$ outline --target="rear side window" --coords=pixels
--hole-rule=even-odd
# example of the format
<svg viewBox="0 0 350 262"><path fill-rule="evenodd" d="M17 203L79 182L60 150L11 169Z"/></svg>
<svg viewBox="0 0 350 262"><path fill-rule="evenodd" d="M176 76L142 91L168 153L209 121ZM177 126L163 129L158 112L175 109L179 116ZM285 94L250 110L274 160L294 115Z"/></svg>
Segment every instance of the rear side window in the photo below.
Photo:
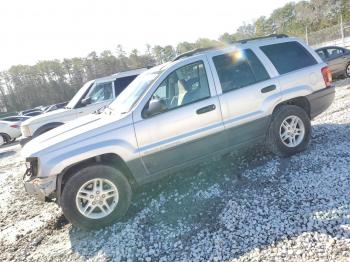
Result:
<svg viewBox="0 0 350 262"><path fill-rule="evenodd" d="M279 73L279 74L283 74L313 65L317 64L317 62L313 56L299 43L295 41L291 41L293 42L288 42L269 45L265 46L261 46L260 48L270 60L273 64Z"/></svg>
<svg viewBox="0 0 350 262"><path fill-rule="evenodd" d="M131 76L130 76L119 78L114 81L115 97L116 97L132 82L137 76L138 75L133 75Z"/></svg>
<svg viewBox="0 0 350 262"><path fill-rule="evenodd" d="M266 70L260 61L252 51L248 49L244 50L241 50L213 57L213 61L217 71L221 85L222 89L224 93L229 91L238 89L255 83L269 79L269 76Z"/></svg>

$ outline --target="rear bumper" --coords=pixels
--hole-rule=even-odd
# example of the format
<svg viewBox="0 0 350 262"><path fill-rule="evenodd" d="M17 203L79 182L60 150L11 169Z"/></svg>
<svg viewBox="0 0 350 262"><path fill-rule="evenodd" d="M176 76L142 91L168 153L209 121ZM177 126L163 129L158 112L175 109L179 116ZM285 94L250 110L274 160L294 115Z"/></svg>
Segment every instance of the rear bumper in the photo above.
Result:
<svg viewBox="0 0 350 262"><path fill-rule="evenodd" d="M55 176L46 178L42 178L36 177L31 174L29 169L28 168L23 178L24 186L24 187L27 193L33 196L40 201L44 201L48 200L52 196L56 189L56 178Z"/></svg>
<svg viewBox="0 0 350 262"><path fill-rule="evenodd" d="M311 119L315 118L317 116L326 110L327 110L334 100L335 94L335 88L333 87L329 87L322 89L311 94L305 97L309 100L310 106L310 115Z"/></svg>
<svg viewBox="0 0 350 262"><path fill-rule="evenodd" d="M22 147L31 140L32 140L33 137L31 136L29 137L22 137L19 141L19 142L21 146Z"/></svg>

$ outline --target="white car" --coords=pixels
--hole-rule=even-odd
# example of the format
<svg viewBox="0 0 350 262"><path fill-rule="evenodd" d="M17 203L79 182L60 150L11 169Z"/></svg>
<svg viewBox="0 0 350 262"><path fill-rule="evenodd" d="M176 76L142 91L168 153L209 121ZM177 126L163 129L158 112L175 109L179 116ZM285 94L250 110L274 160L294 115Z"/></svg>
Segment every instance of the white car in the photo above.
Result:
<svg viewBox="0 0 350 262"><path fill-rule="evenodd" d="M21 130L23 137L19 143L23 146L34 137L38 136L67 122L74 120L82 116L87 115L107 106L141 73L147 70L145 67L141 69L131 70L114 74L110 76L89 81L80 89L70 101L65 108L60 109L33 117L26 121L21 126Z"/></svg>
<svg viewBox="0 0 350 262"><path fill-rule="evenodd" d="M12 117L7 117L0 120L0 136L2 137L3 143L7 143L21 136L21 132L20 127L21 123L26 120L30 118L26 116L10 116Z"/></svg>

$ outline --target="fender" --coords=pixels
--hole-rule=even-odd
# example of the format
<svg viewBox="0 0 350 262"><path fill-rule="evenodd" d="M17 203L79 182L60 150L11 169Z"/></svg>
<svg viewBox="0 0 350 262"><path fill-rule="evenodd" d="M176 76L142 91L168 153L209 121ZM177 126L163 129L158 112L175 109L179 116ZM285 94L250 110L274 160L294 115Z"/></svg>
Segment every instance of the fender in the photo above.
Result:
<svg viewBox="0 0 350 262"><path fill-rule="evenodd" d="M284 90L282 90L277 94L267 98L263 103L262 109L263 108L267 108L267 115L271 115L276 107L277 106L282 103L286 101L291 100L294 98L303 97L305 97L310 94L313 93L313 89L310 86L306 85L300 85L302 86L298 86Z"/></svg>

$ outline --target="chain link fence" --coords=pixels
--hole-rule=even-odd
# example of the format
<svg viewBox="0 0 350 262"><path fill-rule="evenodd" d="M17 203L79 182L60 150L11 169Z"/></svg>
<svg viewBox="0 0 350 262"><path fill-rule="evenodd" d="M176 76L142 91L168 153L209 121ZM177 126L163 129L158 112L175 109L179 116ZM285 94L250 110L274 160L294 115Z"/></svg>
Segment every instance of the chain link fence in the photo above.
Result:
<svg viewBox="0 0 350 262"><path fill-rule="evenodd" d="M350 47L350 23L344 23L323 29L319 31L313 32L307 32L307 29L306 32L305 39L308 44L314 47L319 47L329 45L334 45L346 47Z"/></svg>

